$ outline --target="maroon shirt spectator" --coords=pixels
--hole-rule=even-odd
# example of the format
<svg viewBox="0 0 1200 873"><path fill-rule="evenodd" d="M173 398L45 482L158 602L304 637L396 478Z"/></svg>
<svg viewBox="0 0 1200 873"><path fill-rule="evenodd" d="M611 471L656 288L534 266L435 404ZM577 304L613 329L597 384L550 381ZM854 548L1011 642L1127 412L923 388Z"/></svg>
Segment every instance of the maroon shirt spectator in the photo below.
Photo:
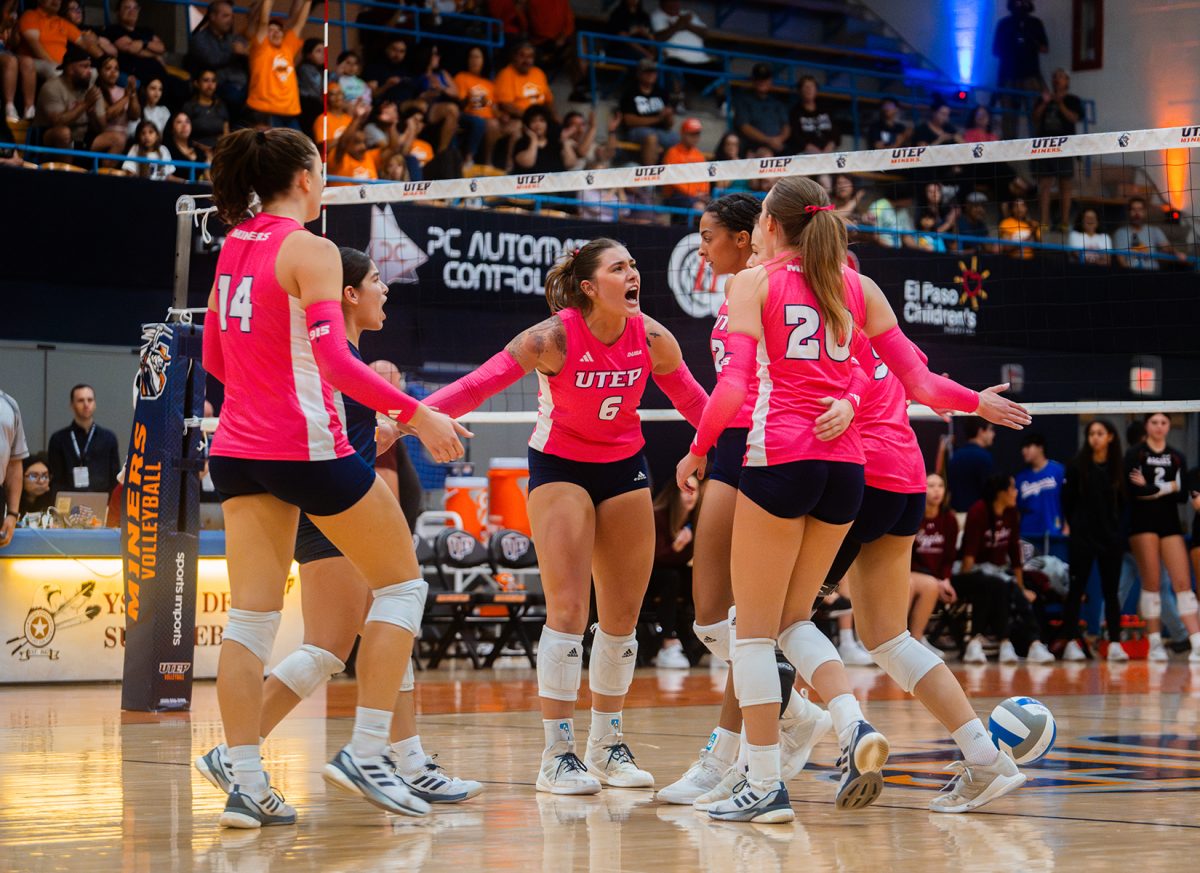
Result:
<svg viewBox="0 0 1200 873"><path fill-rule="evenodd" d="M968 512L965 524L962 551L964 561L971 559L972 564L989 563L1002 568L1019 569L1022 565L1019 536L1020 518L1015 507L1005 509L998 515L981 499L973 505Z"/></svg>
<svg viewBox="0 0 1200 873"><path fill-rule="evenodd" d="M955 560L958 526L956 516L951 511L942 511L933 517L926 517L915 539L912 566L913 571L926 573L938 579L950 579Z"/></svg>

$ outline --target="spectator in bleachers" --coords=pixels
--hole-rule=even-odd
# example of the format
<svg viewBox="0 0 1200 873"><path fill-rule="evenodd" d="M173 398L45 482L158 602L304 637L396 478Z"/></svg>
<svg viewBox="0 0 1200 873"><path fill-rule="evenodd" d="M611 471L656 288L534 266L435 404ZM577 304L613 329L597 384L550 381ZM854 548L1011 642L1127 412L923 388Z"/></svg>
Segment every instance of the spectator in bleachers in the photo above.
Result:
<svg viewBox="0 0 1200 873"><path fill-rule="evenodd" d="M958 526L954 514L950 511L944 479L935 473L927 476L927 493L923 523L914 540L910 577L910 604L908 628L913 638L940 657L946 657L943 652L925 638L929 620L938 602L952 604L957 601L957 595L950 581L955 560L958 532Z"/></svg>
<svg viewBox="0 0 1200 873"><path fill-rule="evenodd" d="M182 110L192 121L194 139L197 144L207 149L214 149L219 138L229 132L231 119L229 110L224 101L217 95L218 85L218 77L215 71L206 69L200 72L195 81L195 95L182 106Z"/></svg>
<svg viewBox="0 0 1200 873"><path fill-rule="evenodd" d="M391 101L371 104L371 110L364 130L366 137L368 149L380 147L390 140L393 128L398 130L397 126L400 122L400 114L399 107ZM347 126L351 116L347 115Z"/></svg>
<svg viewBox="0 0 1200 873"><path fill-rule="evenodd" d="M336 71L336 77L341 87L346 100L352 104L365 96L369 100L371 96L369 87L361 75L363 68L361 59L357 52L347 50L338 55Z"/></svg>
<svg viewBox="0 0 1200 873"><path fill-rule="evenodd" d="M397 37L386 42L383 58L368 65L364 76L372 93L373 101L391 100L399 105L418 96L417 83L411 74L411 65L408 59L408 46L404 39Z"/></svg>
<svg viewBox="0 0 1200 873"><path fill-rule="evenodd" d="M1062 464L1047 458L1045 439L1041 434L1029 433L1022 439L1021 451L1026 467L1014 477L1018 488L1018 506L1021 516L1020 532L1022 537L1031 542L1042 554L1046 536L1064 534L1064 524L1061 499L1065 471Z"/></svg>
<svg viewBox="0 0 1200 873"><path fill-rule="evenodd" d="M565 169L563 157L562 130L554 121L548 108L539 104L528 108L523 117L523 133L516 143L514 151L514 172L535 173L549 173L560 172Z"/></svg>
<svg viewBox="0 0 1200 873"><path fill-rule="evenodd" d="M856 188L854 177L843 173L836 175L833 179L830 195L835 212L851 224L859 224L862 200L865 192Z"/></svg>
<svg viewBox="0 0 1200 873"><path fill-rule="evenodd" d="M717 143L713 156L714 161L737 160L742 158L741 139L735 131L727 131ZM714 198L733 193L748 193L752 190L748 179L742 178L717 182L712 193Z"/></svg>
<svg viewBox="0 0 1200 873"><path fill-rule="evenodd" d="M19 64L15 52L18 36L16 12L16 0L3 0L0 4L0 87L5 107L5 116L7 123L16 124L22 119L15 105L15 98L19 75Z"/></svg>
<svg viewBox="0 0 1200 873"><path fill-rule="evenodd" d="M124 151L131 125L135 127L141 116L141 108L138 99L136 77L130 75L127 79L128 87L122 87L117 84L121 73L117 59L111 56L107 56L100 61L96 85L102 95L96 109L102 120L102 129L120 139L120 150Z"/></svg>
<svg viewBox="0 0 1200 873"><path fill-rule="evenodd" d="M608 31L618 37L646 40L654 40L654 35L650 14L644 9L643 0L621 0L613 7L608 20ZM615 41L605 44L605 52L609 55L628 59L639 60L643 58L654 59L657 54L652 46Z"/></svg>
<svg viewBox="0 0 1200 873"><path fill-rule="evenodd" d="M325 143L327 134L331 142L337 140L349 126L352 120L352 116L348 110L349 105L345 99L340 82L330 82L327 95L328 111L320 115L315 119L312 129L312 135L319 150Z"/></svg>
<svg viewBox="0 0 1200 873"><path fill-rule="evenodd" d="M833 120L831 109L820 96L816 79L811 76L803 76L798 84L799 99L792 108L789 116L790 126L791 150L797 153L826 153L834 151L840 138L840 134Z"/></svg>
<svg viewBox="0 0 1200 873"><path fill-rule="evenodd" d="M324 110L325 103L324 88L325 47L320 39L310 38L304 40L296 70L300 98L301 114L300 122L302 131L313 130L313 123ZM330 85L339 80L337 73L331 70L329 77Z"/></svg>
<svg viewBox="0 0 1200 873"><path fill-rule="evenodd" d="M467 66L467 55L474 43L486 43L490 37L487 22L463 18L451 18L441 14L429 25L433 32L451 37L458 37L473 42L462 42L455 40L446 40L442 48L443 54L443 65L450 70L461 70ZM443 11L453 11L456 15L488 17L485 3L481 0L442 0ZM448 2L453 10L444 8Z"/></svg>
<svg viewBox="0 0 1200 873"><path fill-rule="evenodd" d="M691 665L679 637L681 623L678 619L679 601L690 601L692 576L690 565L693 555L694 528L701 484L693 477L690 490L683 492L671 476L654 500L653 509L655 532L654 562L646 597L647 605L654 614L661 629L660 647L653 659L653 664L660 669L689 669Z"/></svg>
<svg viewBox="0 0 1200 873"><path fill-rule="evenodd" d="M1078 255L1079 262L1102 266L1109 266L1111 262L1110 251L1114 248L1112 239L1108 234L1101 231L1099 217L1096 210L1089 207L1081 212L1076 228L1071 231L1068 238L1068 245L1072 248L1083 250Z"/></svg>
<svg viewBox="0 0 1200 873"><path fill-rule="evenodd" d="M330 151L329 175L360 180L375 180L380 178L390 158L400 147L399 137L394 127L391 131L392 137L383 147L368 149L364 128L370 109L364 102L353 107L353 119L340 138L335 141ZM342 181L331 184L350 184Z"/></svg>
<svg viewBox="0 0 1200 873"><path fill-rule="evenodd" d="M1040 92L1046 86L1040 70L1040 55L1049 52L1047 35L1042 21L1033 15L1033 0L1008 0L1007 7L1010 15L997 21L993 42L992 53L998 60L997 85L1002 88ZM1013 96L1003 96L1000 101L1010 110L1003 118L1004 139L1013 139L1016 134L1016 111L1020 100Z"/></svg>
<svg viewBox="0 0 1200 873"><path fill-rule="evenodd" d="M419 99L425 102L427 125L439 127L439 136L435 151L440 154L452 146L460 124L461 112L459 105L459 93L450 75L441 68L441 57L437 44L426 42L417 48L414 68ZM472 154L482 140L484 125L472 117L465 123L470 144L468 153Z"/></svg>
<svg viewBox="0 0 1200 873"><path fill-rule="evenodd" d="M968 194L957 224L957 233L965 236L987 238L996 238L996 232L988 221L987 208L988 198L983 192L975 191ZM956 242L956 248L964 253L983 252L994 254L1000 252L997 244L962 241Z"/></svg>
<svg viewBox="0 0 1200 873"><path fill-rule="evenodd" d="M28 513L41 513L53 505L50 476L47 456L43 451L26 457L21 462L23 470L23 485L20 496L19 513L21 517ZM4 538L0 533L0 541Z"/></svg>
<svg viewBox="0 0 1200 873"><path fill-rule="evenodd" d="M117 48L121 73L135 76L141 81L147 82L157 77L165 83L171 80L162 62L167 49L165 42L150 28L139 25L140 7L138 0L120 0L115 21L102 34Z"/></svg>
<svg viewBox="0 0 1200 873"><path fill-rule="evenodd" d="M1001 162L971 164L963 169L961 179L965 184L973 182L974 186L995 192L997 198L1012 196L1024 197L1031 192L1032 186L1018 174L1010 164ZM992 128L992 114L986 106L977 106L970 115L968 125L962 133L962 141L969 143L986 143L998 141L998 136Z"/></svg>
<svg viewBox="0 0 1200 873"><path fill-rule="evenodd" d="M771 154L783 154L793 133L789 123L787 106L771 94L773 79L771 67L765 63L756 63L751 72L751 89L746 93L739 94L734 100L734 128L741 136L749 150L769 149Z"/></svg>
<svg viewBox="0 0 1200 873"><path fill-rule="evenodd" d="M1162 230L1158 226L1147 223L1148 214L1147 201L1142 197L1138 196L1130 199L1128 205L1128 224L1118 227L1113 236L1113 248L1146 254L1117 254L1117 261L1120 266L1131 269L1150 270L1160 270L1160 261L1152 255L1174 254L1177 259L1182 261L1186 260L1186 254L1181 252L1175 253Z"/></svg>
<svg viewBox="0 0 1200 873"><path fill-rule="evenodd" d="M524 0L529 23L528 37L535 48L538 65L549 71L552 78L560 71L565 72L572 86L572 90L568 99L573 102L590 102L590 97L581 87L583 68L576 51L576 22L569 0Z"/></svg>
<svg viewBox="0 0 1200 873"><path fill-rule="evenodd" d="M999 137L991 128L991 114L987 107L980 105L973 110L969 117L969 122L962 134L962 141L969 143L982 143L998 141Z"/></svg>
<svg viewBox="0 0 1200 873"><path fill-rule="evenodd" d="M868 195L863 197L869 203L862 215L862 223L878 229L874 239L877 244L891 248L898 248L904 245L903 240L908 236L903 232L913 229L908 211L904 209L897 209L890 199L884 196L873 196Z"/></svg>
<svg viewBox="0 0 1200 873"><path fill-rule="evenodd" d="M172 159L177 162L181 161L203 163L211 161L211 151L195 141L190 117L183 110L173 115L164 137L164 143ZM186 170L180 169L179 178L186 179L190 173Z"/></svg>
<svg viewBox="0 0 1200 873"><path fill-rule="evenodd" d="M138 97L141 109L141 120L148 120L155 124L161 133L165 130L171 114L171 110L163 104L164 86L162 81L156 78L141 85ZM135 135L136 121L130 123L129 132L130 136Z"/></svg>
<svg viewBox="0 0 1200 873"><path fill-rule="evenodd" d="M957 129L950 121L950 107L944 101L938 100L931 104L926 120L914 130L912 138L914 145L921 146L940 145L961 142L962 138Z"/></svg>
<svg viewBox="0 0 1200 873"><path fill-rule="evenodd" d="M696 117L683 120L680 130L680 141L667 150L663 159L663 164L705 163L708 157L697 148L702 131L702 123ZM668 205L699 210L703 210L710 200L711 184L707 181L665 186L665 201Z"/></svg>
<svg viewBox="0 0 1200 873"><path fill-rule="evenodd" d="M1023 198L1012 198L1008 204L1008 216L1001 220L999 227L999 237L1016 244L1002 246L1002 250L1011 258L1028 261L1034 257L1034 249L1024 243L1040 241L1040 231L1037 226L1028 221L1028 207Z"/></svg>
<svg viewBox="0 0 1200 873"><path fill-rule="evenodd" d="M1073 135L1084 112L1082 102L1077 96L1069 93L1070 77L1064 69L1059 68L1053 72L1051 90L1043 90L1040 100L1033 110L1033 128L1035 137L1053 137ZM1069 227L1076 161L1072 156L1031 161L1032 171L1037 180L1040 208L1041 227L1050 227L1050 203L1055 180L1058 186L1061 210L1060 230L1065 234Z"/></svg>
<svg viewBox="0 0 1200 873"><path fill-rule="evenodd" d="M454 83L458 91L464 120L468 117L479 119L484 125L482 161L489 166L493 163L495 146L502 134L501 124L497 116L495 105L495 88L487 68L487 58L481 46L471 46L466 54L466 68L454 75ZM469 156L473 160L480 157L477 150Z"/></svg>
<svg viewBox="0 0 1200 873"><path fill-rule="evenodd" d="M587 164L595 155L597 149L596 142L597 128L595 111L591 110L586 118L579 112L569 112L564 116L562 132L563 162L566 170L580 170L585 168Z"/></svg>
<svg viewBox="0 0 1200 873"><path fill-rule="evenodd" d="M683 9L680 0L660 0L660 7L651 13L651 28L657 41L672 45L662 51L669 65L683 67L698 71L720 73L723 65L705 51L708 31L702 19L692 11ZM679 104L682 100L684 82L673 77L672 104ZM705 86L711 81L711 77L699 76L700 83Z"/></svg>
<svg viewBox="0 0 1200 873"><path fill-rule="evenodd" d="M529 31L529 23L524 2L516 0L487 0L487 15L500 21L503 28L504 41L509 44L513 41L527 39Z"/></svg>
<svg viewBox="0 0 1200 873"><path fill-rule="evenodd" d="M930 210L935 218L933 231L940 234L949 234L954 232L960 213L957 203L947 198L942 184L937 182L927 182L921 190L921 196L919 200L921 211Z"/></svg>
<svg viewBox="0 0 1200 873"><path fill-rule="evenodd" d="M8 545L15 527L20 506L23 487L23 460L30 456L18 402L0 389L0 486L3 502L0 506L0 549Z"/></svg>
<svg viewBox="0 0 1200 873"><path fill-rule="evenodd" d="M61 15L78 28L81 33L80 45L92 55L94 62L103 56L113 56L117 55L117 49L109 39L100 35L93 29L87 26L85 19L85 10L80 0L64 0L61 9Z"/></svg>
<svg viewBox="0 0 1200 873"><path fill-rule="evenodd" d="M91 136L91 127L102 128L105 122L100 114L101 92L92 82L92 61L88 53L77 45L70 44L65 51L61 75L46 82L38 94L34 126L44 129L44 142L47 146L64 149L88 149L101 152L122 152L126 135L103 131L95 136Z"/></svg>
<svg viewBox="0 0 1200 873"><path fill-rule="evenodd" d="M995 438L995 431L992 424L982 419L971 417L964 423L963 432L965 443L954 450L946 470L952 508L959 513L964 513L982 497L984 484L995 471L995 463L990 450Z"/></svg>
<svg viewBox="0 0 1200 873"><path fill-rule="evenodd" d="M152 159L163 162L153 164L140 161L125 161L121 168L132 176L159 181L165 180L176 173L176 167L170 163L171 154L163 143L162 135L157 126L149 120L143 120L136 125L133 145L129 148L128 156Z"/></svg>
<svg viewBox="0 0 1200 873"><path fill-rule="evenodd" d="M73 417L72 424L52 434L48 444L48 456L53 491L74 491L110 493L115 486L120 468L120 458L117 437L113 432L97 425L95 421L96 406L94 389L88 384L78 384L71 389L70 398Z"/></svg>
<svg viewBox="0 0 1200 873"><path fill-rule="evenodd" d="M901 118L899 105L894 98L884 98L880 104L880 117L870 128L867 135L868 147L872 149L888 149L902 147L907 144L912 134L912 127Z"/></svg>
<svg viewBox="0 0 1200 873"><path fill-rule="evenodd" d="M250 44L250 83L246 106L256 114L255 125L298 129L301 109L295 62L302 47L301 35L313 0L294 0L290 16L285 23L271 17L274 0L262 0L256 15L251 15L247 33Z"/></svg>
<svg viewBox="0 0 1200 873"><path fill-rule="evenodd" d="M947 250L946 243L937 230L938 222L938 213L934 207L926 206L918 210L916 218L916 229L920 232L904 237L904 245L907 247L930 252L941 253Z"/></svg>
<svg viewBox="0 0 1200 873"><path fill-rule="evenodd" d="M387 28L405 28L411 24L408 13L400 7L411 4L397 2L394 6L386 4L362 6L355 19L356 23L371 26L359 29L357 33L359 47L363 56L365 68L369 70L373 66L384 61L387 55L387 47L397 38ZM363 76L370 82L370 74Z"/></svg>
<svg viewBox="0 0 1200 873"><path fill-rule="evenodd" d="M581 219L611 223L619 220L625 222L632 221L632 211L626 205L629 200L624 188L602 188L598 186L592 186L576 194L581 204L577 213ZM598 147L594 158L586 163L586 170L598 170L607 169L611 166L607 150Z"/></svg>
<svg viewBox="0 0 1200 873"><path fill-rule="evenodd" d="M231 0L212 0L201 22L189 36L188 66L194 76L205 68L216 73L218 84L217 92L221 99L235 109L240 109L246 99L249 79L248 70L249 45L242 36L234 33L234 12Z"/></svg>
<svg viewBox="0 0 1200 873"><path fill-rule="evenodd" d="M79 46L87 57L93 56L81 45L83 35L76 26L60 15L61 0L39 0L36 7L26 9L19 18L17 28L20 34L18 65L26 119L34 118L37 93L37 82L39 77L48 81L59 77L66 52L69 45Z"/></svg>
<svg viewBox="0 0 1200 873"><path fill-rule="evenodd" d="M1080 610L1094 563L1098 568L1105 605L1107 633L1110 641L1109 658L1113 660L1129 660L1120 644L1122 607L1119 590L1123 552L1123 540L1120 529L1122 512L1126 497L1120 438L1112 424L1104 420L1093 420L1086 428L1086 440L1066 470L1062 493L1062 508L1069 532L1069 562L1070 581L1061 627L1061 637L1069 641L1063 653L1063 659L1069 661L1083 660L1085 656L1079 642L1082 637L1079 621Z"/></svg>
<svg viewBox="0 0 1200 873"><path fill-rule="evenodd" d="M675 113L667 93L658 83L658 67L652 60L644 59L638 63L636 77L621 97L619 105L621 127L620 132L621 138L639 144L641 148L641 164L658 164L662 154L680 140L673 130Z"/></svg>
<svg viewBox="0 0 1200 873"><path fill-rule="evenodd" d="M528 108L534 105L546 106L554 117L553 104L554 98L544 71L534 64L535 54L531 43L525 42L515 46L510 63L499 72L495 81L496 102L500 110L512 118L521 119Z"/></svg>

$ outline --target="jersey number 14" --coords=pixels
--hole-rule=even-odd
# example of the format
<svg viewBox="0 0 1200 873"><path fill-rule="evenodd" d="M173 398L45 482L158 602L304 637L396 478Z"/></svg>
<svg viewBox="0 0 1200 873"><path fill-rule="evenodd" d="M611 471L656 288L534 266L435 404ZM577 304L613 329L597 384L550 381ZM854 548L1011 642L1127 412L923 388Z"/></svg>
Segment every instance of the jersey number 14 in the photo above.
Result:
<svg viewBox="0 0 1200 873"><path fill-rule="evenodd" d="M243 277L232 291L232 276L226 274L218 277L217 284L218 311L221 330L226 332L228 319L239 319L241 332L249 332L251 328L252 304L251 292L253 277Z"/></svg>

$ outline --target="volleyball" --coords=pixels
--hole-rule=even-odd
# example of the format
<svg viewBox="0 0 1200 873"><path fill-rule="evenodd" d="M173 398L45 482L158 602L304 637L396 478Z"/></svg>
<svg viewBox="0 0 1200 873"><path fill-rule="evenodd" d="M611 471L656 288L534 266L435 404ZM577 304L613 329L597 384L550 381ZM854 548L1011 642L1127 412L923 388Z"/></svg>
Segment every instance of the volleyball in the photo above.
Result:
<svg viewBox="0 0 1200 873"><path fill-rule="evenodd" d="M989 732L996 745L1001 749L1010 753L1018 764L1031 764L1043 758L1053 747L1056 736L1056 722L1050 710L1038 700L1028 697L1012 697L1003 701L994 708L989 719Z"/></svg>

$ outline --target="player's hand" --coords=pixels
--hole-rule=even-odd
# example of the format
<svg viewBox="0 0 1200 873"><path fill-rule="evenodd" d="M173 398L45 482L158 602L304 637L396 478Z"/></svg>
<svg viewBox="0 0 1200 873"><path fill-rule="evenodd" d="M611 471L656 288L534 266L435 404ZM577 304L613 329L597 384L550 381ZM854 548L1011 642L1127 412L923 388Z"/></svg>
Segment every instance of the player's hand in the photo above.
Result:
<svg viewBox="0 0 1200 873"><path fill-rule="evenodd" d="M415 429L418 437L437 463L448 463L462 457L464 452L460 437L470 437L474 435L450 417L421 405L409 422Z"/></svg>
<svg viewBox="0 0 1200 873"><path fill-rule="evenodd" d="M693 495L697 490L688 480L694 475L699 481L704 478L707 460L705 456L696 455L689 452L677 465L676 474L677 483L681 491Z"/></svg>
<svg viewBox="0 0 1200 873"><path fill-rule="evenodd" d="M378 454L385 454L403 434L400 425L391 419L378 419L375 435L376 449Z"/></svg>
<svg viewBox="0 0 1200 873"><path fill-rule="evenodd" d="M979 404L976 414L989 422L1017 430L1021 429L1032 422L1032 418L1024 407L999 395L1010 387L1008 382L1004 384L990 387L978 393Z"/></svg>
<svg viewBox="0 0 1200 873"><path fill-rule="evenodd" d="M819 402L826 407L826 411L815 420L814 434L820 441L831 441L841 436L849 427L853 421L855 413L853 404L847 399L835 399L831 397L823 397Z"/></svg>
<svg viewBox="0 0 1200 873"><path fill-rule="evenodd" d="M16 521L16 517L8 513L0 524L0 548L6 547L10 543L15 529Z"/></svg>

